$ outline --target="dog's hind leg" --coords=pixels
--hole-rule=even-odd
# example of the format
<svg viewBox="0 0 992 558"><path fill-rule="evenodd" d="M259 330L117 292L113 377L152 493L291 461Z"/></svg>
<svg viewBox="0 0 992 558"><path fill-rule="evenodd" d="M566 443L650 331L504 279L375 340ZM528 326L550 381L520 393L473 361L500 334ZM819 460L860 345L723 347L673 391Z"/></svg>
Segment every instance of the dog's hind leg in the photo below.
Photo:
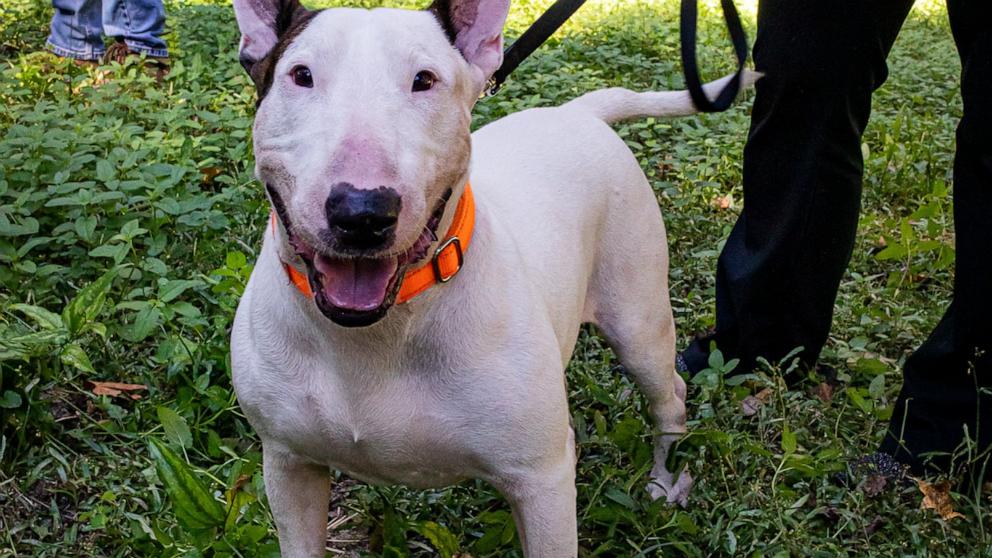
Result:
<svg viewBox="0 0 992 558"><path fill-rule="evenodd" d="M685 506L692 481L688 473L683 471L677 478L667 467L666 462L671 446L686 430L686 386L683 380L675 371L675 332L672 311L667 294L654 285L641 285L638 289L629 284L615 289L600 298L595 320L617 354L624 367L646 396L656 431L654 438L654 462L648 489L653 499L663 497L669 502ZM626 278L633 283L646 283L646 277L657 278L661 271L657 269L642 269L636 276ZM644 265L658 266L658 260L647 260Z"/></svg>
<svg viewBox="0 0 992 558"><path fill-rule="evenodd" d="M649 187L644 183L642 192L633 193L622 208L611 208L612 214L623 213L625 219L606 224L590 289L587 316L601 329L627 371L645 394L656 429L653 467L648 489L653 499L663 497L669 502L685 506L692 480L686 471L677 476L667 469L666 462L672 444L686 432L686 384L675 370L675 328L668 290L668 254L664 228L657 205Z"/></svg>

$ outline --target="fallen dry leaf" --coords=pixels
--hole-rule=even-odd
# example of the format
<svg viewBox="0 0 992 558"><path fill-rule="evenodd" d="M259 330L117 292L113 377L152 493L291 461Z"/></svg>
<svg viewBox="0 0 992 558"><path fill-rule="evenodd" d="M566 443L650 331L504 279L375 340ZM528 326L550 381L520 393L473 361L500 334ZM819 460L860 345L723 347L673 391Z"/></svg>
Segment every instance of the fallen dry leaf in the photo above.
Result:
<svg viewBox="0 0 992 558"><path fill-rule="evenodd" d="M674 169L674 167L669 159L658 163L656 167L658 171L660 178L665 179L671 174Z"/></svg>
<svg viewBox="0 0 992 558"><path fill-rule="evenodd" d="M812 393L815 397L823 402L830 402L834 395L834 388L830 383L822 382L812 389Z"/></svg>
<svg viewBox="0 0 992 558"><path fill-rule="evenodd" d="M953 502L950 495L951 484L948 480L933 484L921 479L916 479L919 489L923 494L922 509L933 509L943 520L947 521L957 517L964 518L966 517L962 514L953 510Z"/></svg>
<svg viewBox="0 0 992 558"><path fill-rule="evenodd" d="M749 417L755 415L763 404L761 401L754 396L748 396L741 401L742 415Z"/></svg>
<svg viewBox="0 0 992 558"><path fill-rule="evenodd" d="M211 166L200 168L200 172L202 176L202 182L205 184L213 184L215 178L220 175L223 171L222 167Z"/></svg>
<svg viewBox="0 0 992 558"><path fill-rule="evenodd" d="M887 479L885 475L881 474L876 474L868 477L861 485L861 489L864 494L869 497L875 497L883 492L887 484Z"/></svg>
<svg viewBox="0 0 992 558"><path fill-rule="evenodd" d="M231 488L231 492L236 492L240 490L247 483L251 480L250 476L245 474L241 474L232 486Z"/></svg>
<svg viewBox="0 0 992 558"><path fill-rule="evenodd" d="M134 400L139 400L142 396L139 394L130 392L148 390L147 386L142 384L133 384L114 382L88 381L92 393L96 395L105 395L113 397L124 396Z"/></svg>
<svg viewBox="0 0 992 558"><path fill-rule="evenodd" d="M749 417L755 415L762 406L770 401L772 394L772 389L766 388L759 391L756 395L748 396L741 401L742 414Z"/></svg>
<svg viewBox="0 0 992 558"><path fill-rule="evenodd" d="M718 209L724 210L729 209L733 207L734 201L733 196L729 194L714 199L713 206Z"/></svg>

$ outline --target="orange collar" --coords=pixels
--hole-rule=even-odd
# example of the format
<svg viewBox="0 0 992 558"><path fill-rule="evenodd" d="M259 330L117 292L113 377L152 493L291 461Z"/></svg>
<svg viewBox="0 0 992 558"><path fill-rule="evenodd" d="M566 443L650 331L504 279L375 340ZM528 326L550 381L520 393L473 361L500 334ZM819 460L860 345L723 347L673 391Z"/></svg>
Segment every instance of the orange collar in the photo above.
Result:
<svg viewBox="0 0 992 558"><path fill-rule="evenodd" d="M475 204L470 184L466 183L450 227L446 236L438 245L429 261L419 267L406 272L396 299L396 304L402 304L417 296L438 283L446 283L460 271L464 260L464 253L468 248L472 237L475 221ZM313 296L307 277L289 264L282 262L289 279L303 295L309 298ZM276 216L273 211L271 215L273 227L276 221Z"/></svg>

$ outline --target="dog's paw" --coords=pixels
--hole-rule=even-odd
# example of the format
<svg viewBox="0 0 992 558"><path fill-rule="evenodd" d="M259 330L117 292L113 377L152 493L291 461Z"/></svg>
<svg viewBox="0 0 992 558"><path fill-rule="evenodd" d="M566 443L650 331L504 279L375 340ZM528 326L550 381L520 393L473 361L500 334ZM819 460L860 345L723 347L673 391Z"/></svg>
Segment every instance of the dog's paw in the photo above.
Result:
<svg viewBox="0 0 992 558"><path fill-rule="evenodd" d="M668 504L677 504L683 508L687 507L689 493L693 484L693 480L690 474L686 471L682 471L677 478L670 472L663 468L661 471L652 471L650 480L647 486L647 489L652 500L664 498Z"/></svg>

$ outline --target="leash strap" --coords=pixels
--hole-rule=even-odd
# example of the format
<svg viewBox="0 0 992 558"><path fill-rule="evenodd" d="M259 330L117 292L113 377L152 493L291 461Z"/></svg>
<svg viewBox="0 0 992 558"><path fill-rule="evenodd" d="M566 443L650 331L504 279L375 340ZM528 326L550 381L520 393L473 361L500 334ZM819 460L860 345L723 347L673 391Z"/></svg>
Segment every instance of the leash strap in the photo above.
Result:
<svg viewBox="0 0 992 558"><path fill-rule="evenodd" d="M696 59L697 22L698 17L697 0L682 0L680 22L681 56L687 89L696 108L703 112L720 112L729 108L739 92L740 80L748 55L747 38L733 0L721 0L721 5L738 63L738 68L734 78L720 92L712 102L704 93ZM490 79L485 93L489 96L495 95L512 72L556 31L584 4L586 0L558 0L504 52L503 63Z"/></svg>
<svg viewBox="0 0 992 558"><path fill-rule="evenodd" d="M704 93L696 59L697 0L682 0L680 23L681 55L687 89L696 108L702 112L720 112L726 110L732 103L739 92L740 80L748 55L747 38L738 13L732 0L721 0L722 9L738 62L738 68L734 78L721 90L715 99L711 101Z"/></svg>
<svg viewBox="0 0 992 558"><path fill-rule="evenodd" d="M557 30L584 4L586 0L558 0L543 14L509 47L505 50L502 65L493 75L487 85L487 95L491 96L497 93L507 78L519 65L524 60L538 48Z"/></svg>

